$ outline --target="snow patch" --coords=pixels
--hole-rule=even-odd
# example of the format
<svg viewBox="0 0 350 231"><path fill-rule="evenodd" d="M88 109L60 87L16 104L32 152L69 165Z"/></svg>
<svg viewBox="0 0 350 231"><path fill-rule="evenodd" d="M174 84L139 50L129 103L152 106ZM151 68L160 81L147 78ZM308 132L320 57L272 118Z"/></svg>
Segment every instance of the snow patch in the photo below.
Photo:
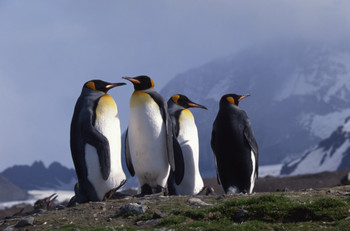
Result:
<svg viewBox="0 0 350 231"><path fill-rule="evenodd" d="M338 111L323 115L308 114L304 114L301 119L300 121L301 125L305 127L309 130L310 130L311 134L322 139L328 138L331 134L336 129L343 124L344 120L350 115L350 107L349 109L345 109L341 111Z"/></svg>
<svg viewBox="0 0 350 231"><path fill-rule="evenodd" d="M342 130L342 131L346 133L350 133L350 118L347 122L347 123L344 124Z"/></svg>
<svg viewBox="0 0 350 231"><path fill-rule="evenodd" d="M331 156L331 150L333 149L327 150L327 151L322 148L319 148L311 152L304 158L302 162L300 162L296 168L290 175L299 175L303 174L316 173L326 171L336 171L340 165L344 155L345 151L348 149L350 145L350 141L346 140ZM323 161L321 165L320 161L323 160Z"/></svg>
<svg viewBox="0 0 350 231"><path fill-rule="evenodd" d="M276 177L280 175L281 167L282 169L283 164L277 164L275 165L269 165L259 166L258 171L259 169L259 177L271 176L275 176Z"/></svg>
<svg viewBox="0 0 350 231"><path fill-rule="evenodd" d="M0 209L2 209L9 208L18 204L29 204L34 205L34 204L38 199L42 199L51 195L55 193L58 195L57 199L54 201L61 203L65 201L70 200L74 195L74 191L56 190L30 190L28 191L29 197L29 199L25 200L4 202L0 203Z"/></svg>

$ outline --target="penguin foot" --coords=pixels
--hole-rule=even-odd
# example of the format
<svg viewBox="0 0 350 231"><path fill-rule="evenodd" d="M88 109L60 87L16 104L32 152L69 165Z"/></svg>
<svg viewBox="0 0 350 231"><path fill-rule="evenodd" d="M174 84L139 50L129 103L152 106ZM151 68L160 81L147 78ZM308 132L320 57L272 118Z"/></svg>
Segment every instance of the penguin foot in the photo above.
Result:
<svg viewBox="0 0 350 231"><path fill-rule="evenodd" d="M215 191L213 187L207 187L206 192L205 194L208 195L216 195Z"/></svg>
<svg viewBox="0 0 350 231"><path fill-rule="evenodd" d="M145 184L141 186L141 191L140 195L142 196L147 195L149 195L153 193L152 188L147 184Z"/></svg>
<svg viewBox="0 0 350 231"><path fill-rule="evenodd" d="M168 192L167 188L163 187L159 185L157 185L155 193L158 194L165 195L163 196L168 196Z"/></svg>
<svg viewBox="0 0 350 231"><path fill-rule="evenodd" d="M111 199L116 190L116 188L114 188L112 189L106 193L102 200L103 201L105 201Z"/></svg>
<svg viewBox="0 0 350 231"><path fill-rule="evenodd" d="M216 195L215 191L213 187L205 186L200 190L200 192L195 195L208 195L206 196L211 195Z"/></svg>

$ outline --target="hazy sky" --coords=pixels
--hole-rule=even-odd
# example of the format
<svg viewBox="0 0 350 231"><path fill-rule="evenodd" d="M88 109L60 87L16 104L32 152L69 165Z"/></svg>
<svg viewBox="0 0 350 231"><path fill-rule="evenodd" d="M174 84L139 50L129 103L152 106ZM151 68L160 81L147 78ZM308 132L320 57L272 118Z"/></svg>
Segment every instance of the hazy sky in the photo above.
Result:
<svg viewBox="0 0 350 231"><path fill-rule="evenodd" d="M97 78L112 82L126 82L120 77L146 74L152 77L159 90L172 78L177 74L206 63L216 58L230 54L252 45L276 39L299 38L307 38L333 41L340 38L349 37L350 26L350 1L294 0L258 0L254 1L214 0L141 0L137 1L101 0L90 1L86 0L34 0L30 1L8 0L0 0L0 100L1 113L0 132L0 171L15 164L30 164L36 160L43 160L46 165L56 160L67 166L73 167L69 146L69 129L74 106L84 82ZM116 100L120 114L122 129L126 129L128 121L129 99L134 87L129 84L109 91Z"/></svg>

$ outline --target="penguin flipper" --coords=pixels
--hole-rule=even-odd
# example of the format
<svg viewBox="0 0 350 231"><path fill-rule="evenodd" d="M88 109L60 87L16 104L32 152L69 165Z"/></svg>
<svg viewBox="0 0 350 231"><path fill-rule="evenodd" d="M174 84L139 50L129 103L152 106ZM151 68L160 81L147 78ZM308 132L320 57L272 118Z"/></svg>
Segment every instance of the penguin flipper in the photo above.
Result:
<svg viewBox="0 0 350 231"><path fill-rule="evenodd" d="M174 173L175 175L175 182L178 186L182 181L184 176L184 168L185 168L184 164L184 160L182 150L180 145L174 135L173 137L173 149L174 153L175 169Z"/></svg>
<svg viewBox="0 0 350 231"><path fill-rule="evenodd" d="M219 175L217 173L217 182L220 186L221 185L220 178L219 180Z"/></svg>
<svg viewBox="0 0 350 231"><path fill-rule="evenodd" d="M179 195L176 188L175 183L174 174L171 170L167 181L167 186L169 195Z"/></svg>
<svg viewBox="0 0 350 231"><path fill-rule="evenodd" d="M132 177L133 175L134 177L135 173L134 168L132 162L130 152L130 150L128 138L128 129L126 130L125 141L125 158L127 166L128 169Z"/></svg>
<svg viewBox="0 0 350 231"><path fill-rule="evenodd" d="M91 125L92 126L84 126L89 128L82 129L82 135L85 141L89 144L95 147L97 151L99 160L101 173L104 180L107 180L110 174L111 167L110 158L110 153L109 142L107 138Z"/></svg>
<svg viewBox="0 0 350 231"><path fill-rule="evenodd" d="M177 143L176 137L173 134L172 123L169 115L167 111L166 109L164 113L165 114L165 118L162 119L166 121L165 123L166 127L166 140L167 144L168 160L172 170L175 172L176 172L176 162L175 158L182 158L182 162L183 160L181 148L178 143L177 145L178 145L181 152L181 153L177 155L181 157L175 157L174 142L175 139Z"/></svg>
<svg viewBox="0 0 350 231"><path fill-rule="evenodd" d="M162 118L165 125L166 131L166 140L168 156L168 160L172 170L175 171L175 163L173 145L173 131L171 119L167 109L167 105L162 96L158 93L154 91L150 91L152 92L147 92L153 99L156 102L159 107Z"/></svg>
<svg viewBox="0 0 350 231"><path fill-rule="evenodd" d="M255 157L256 166L258 166L258 145L256 140L254 136L254 134L251 128L250 124L246 125L243 132L246 140L254 153ZM256 167L256 174L258 177L258 167Z"/></svg>
<svg viewBox="0 0 350 231"><path fill-rule="evenodd" d="M214 154L214 158L216 167L217 181L217 182L220 186L221 184L219 176L217 162L215 152L215 130L214 127L212 131L211 142L211 146Z"/></svg>

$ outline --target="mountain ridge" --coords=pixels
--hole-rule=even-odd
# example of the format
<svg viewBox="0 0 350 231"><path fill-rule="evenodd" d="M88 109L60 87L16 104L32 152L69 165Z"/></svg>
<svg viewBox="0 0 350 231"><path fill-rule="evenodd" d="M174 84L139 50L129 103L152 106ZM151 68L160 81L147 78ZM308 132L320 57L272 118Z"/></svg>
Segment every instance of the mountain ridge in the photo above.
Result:
<svg viewBox="0 0 350 231"><path fill-rule="evenodd" d="M4 170L1 174L14 184L24 190L43 189L73 190L74 185L77 181L75 170L65 167L59 163L54 161L46 168L42 161L35 161L31 166L27 165L16 165L8 168Z"/></svg>

